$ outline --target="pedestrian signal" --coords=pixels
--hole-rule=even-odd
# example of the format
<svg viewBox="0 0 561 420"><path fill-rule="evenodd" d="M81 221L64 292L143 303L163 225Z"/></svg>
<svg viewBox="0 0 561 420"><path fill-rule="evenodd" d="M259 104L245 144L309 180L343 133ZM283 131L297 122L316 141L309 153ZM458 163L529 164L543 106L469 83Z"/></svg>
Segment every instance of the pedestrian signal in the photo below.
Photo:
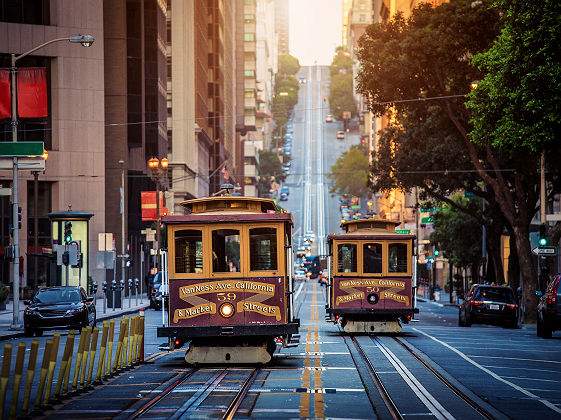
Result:
<svg viewBox="0 0 561 420"><path fill-rule="evenodd" d="M68 222L65 222L64 233L64 238L65 244L70 244L72 241L72 224L70 221L66 221Z"/></svg>

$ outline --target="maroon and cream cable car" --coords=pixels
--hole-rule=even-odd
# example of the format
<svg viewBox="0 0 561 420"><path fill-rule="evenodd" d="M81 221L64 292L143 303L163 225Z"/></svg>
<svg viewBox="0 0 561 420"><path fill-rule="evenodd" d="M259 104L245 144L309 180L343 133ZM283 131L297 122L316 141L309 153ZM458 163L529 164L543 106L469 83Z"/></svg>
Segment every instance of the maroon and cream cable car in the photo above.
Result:
<svg viewBox="0 0 561 420"><path fill-rule="evenodd" d="M328 236L330 280L328 302L326 309L330 321L340 324L346 333L396 333L401 331L401 324L409 322L413 314L419 312L414 306L412 279L413 258L413 243L416 236L396 233L395 228L398 222L373 219L361 219L341 223L346 233Z"/></svg>
<svg viewBox="0 0 561 420"><path fill-rule="evenodd" d="M289 347L298 331L299 320L294 318L293 304L292 253L292 216L279 209L271 199L227 195L185 201L181 204L191 212L187 215L163 217L167 230L169 287L168 312L168 327L158 328L158 336L169 338L171 348L189 342L185 360L190 364L211 363L266 363L270 361L278 341Z"/></svg>

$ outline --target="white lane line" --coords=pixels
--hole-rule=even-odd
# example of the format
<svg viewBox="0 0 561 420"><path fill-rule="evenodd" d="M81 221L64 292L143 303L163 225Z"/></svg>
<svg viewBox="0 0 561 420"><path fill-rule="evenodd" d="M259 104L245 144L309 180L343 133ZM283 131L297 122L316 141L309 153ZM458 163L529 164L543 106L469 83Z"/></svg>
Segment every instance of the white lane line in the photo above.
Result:
<svg viewBox="0 0 561 420"><path fill-rule="evenodd" d="M495 359L508 360L524 361L535 362L546 363L561 364L561 361L546 360L542 359L528 358L516 358L512 357L496 356L474 355L468 355L468 357L477 358Z"/></svg>
<svg viewBox="0 0 561 420"><path fill-rule="evenodd" d="M300 287L299 288L294 295L294 300L296 300L299 295L300 294L302 289L305 284L306 283L301 283Z"/></svg>
<svg viewBox="0 0 561 420"><path fill-rule="evenodd" d="M376 337L375 342L378 347L411 389L415 394L437 419L444 420L456 418L444 408L432 394L428 392L420 382L389 348Z"/></svg>
<svg viewBox="0 0 561 420"><path fill-rule="evenodd" d="M561 414L561 409L549 401L541 398L537 395L507 380L481 365L473 360L462 352L453 347L446 343L434 337L427 333L416 328L412 328L417 332L423 335L444 346L457 354L462 358L471 364L490 375L495 379L517 390L527 396L534 399L539 401L546 406L556 412ZM561 363L560 361L555 363ZM530 359L524 359L527 360L532 360Z"/></svg>

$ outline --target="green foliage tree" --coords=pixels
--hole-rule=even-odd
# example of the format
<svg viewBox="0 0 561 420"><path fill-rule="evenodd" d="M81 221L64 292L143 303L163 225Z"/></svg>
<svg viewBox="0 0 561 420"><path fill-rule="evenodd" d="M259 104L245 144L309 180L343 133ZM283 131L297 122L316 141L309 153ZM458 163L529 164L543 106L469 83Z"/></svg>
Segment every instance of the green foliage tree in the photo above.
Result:
<svg viewBox="0 0 561 420"><path fill-rule="evenodd" d="M278 60L278 74L284 74L294 75L300 70L300 65L298 59L288 54L282 54L284 55L279 55Z"/></svg>
<svg viewBox="0 0 561 420"><path fill-rule="evenodd" d="M472 267L472 273L477 273L481 258L481 225L478 219L467 216L466 218L466 213L450 205L445 205L442 209L437 211L434 217L434 230L431 234L430 239L431 244L435 245L437 249L443 251L445 255L454 266L462 268ZM469 200L465 198L460 194L456 194L450 199L455 203L463 207L472 207L474 212L480 211L480 200Z"/></svg>
<svg viewBox="0 0 561 420"><path fill-rule="evenodd" d="M355 145L349 148L342 156L338 158L333 166L331 166L331 173L327 175L332 184L330 187L330 193L337 194L348 194L359 197L364 197L368 191L368 180L369 166L368 159L359 146Z"/></svg>
<svg viewBox="0 0 561 420"><path fill-rule="evenodd" d="M261 150L259 153L259 161L257 167L259 178L257 188L261 197L266 196L269 192L272 181L281 182L287 179L281 163L275 152L268 150Z"/></svg>
<svg viewBox="0 0 561 420"><path fill-rule="evenodd" d="M330 86L329 101L330 111L336 119L343 120L343 112L347 111L350 112L352 117L356 117L356 104L354 98L354 94L352 74L352 60L348 54L344 52L342 48L338 47L332 62L329 68L331 77Z"/></svg>
<svg viewBox="0 0 561 420"><path fill-rule="evenodd" d="M378 115L387 114L394 123L384 134L381 153L376 154L372 177L374 189L422 187L426 193L444 200L454 191L463 188L485 198L514 238L522 277L524 281L524 296L527 320L534 318L536 276L529 243L529 226L534 215L538 197L537 156L525 150L500 147L497 143L474 143L468 134L472 129L470 112L465 106L466 99L462 94L467 93L470 81L484 78L482 71L471 65L471 57L490 48L501 29L500 10L491 6L491 1L457 0L434 8L425 4L415 9L409 19L398 16L386 24L370 26L359 42L361 67L358 79L358 90L369 98L371 109ZM405 161L413 164L405 167Z"/></svg>

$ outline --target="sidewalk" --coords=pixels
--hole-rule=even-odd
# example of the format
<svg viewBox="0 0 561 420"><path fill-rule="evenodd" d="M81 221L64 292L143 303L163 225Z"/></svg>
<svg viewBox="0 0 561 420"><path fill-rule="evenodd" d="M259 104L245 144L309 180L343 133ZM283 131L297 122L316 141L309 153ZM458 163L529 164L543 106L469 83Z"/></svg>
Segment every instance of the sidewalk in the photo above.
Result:
<svg viewBox="0 0 561 420"><path fill-rule="evenodd" d="M450 294L441 290L441 291L435 293L435 298L437 297L439 298L435 300L431 300L428 293L417 295L417 301L422 302L430 302L440 306L450 306L459 307L459 303L455 301L451 303L450 300Z"/></svg>
<svg viewBox="0 0 561 420"><path fill-rule="evenodd" d="M136 312L140 309L149 307L149 300L145 293L142 297L139 293L138 298L138 304L136 304L135 294L131 296L131 304L129 307L129 297L124 298L122 308L106 308L106 313L103 313L103 299L99 297L96 301L96 316L98 325L104 320L109 319ZM13 320L13 301L9 301L6 306L6 310L0 311L0 341L24 336L23 326L22 330L9 330ZM22 300L20 302L20 321L23 325L23 313L26 307Z"/></svg>

